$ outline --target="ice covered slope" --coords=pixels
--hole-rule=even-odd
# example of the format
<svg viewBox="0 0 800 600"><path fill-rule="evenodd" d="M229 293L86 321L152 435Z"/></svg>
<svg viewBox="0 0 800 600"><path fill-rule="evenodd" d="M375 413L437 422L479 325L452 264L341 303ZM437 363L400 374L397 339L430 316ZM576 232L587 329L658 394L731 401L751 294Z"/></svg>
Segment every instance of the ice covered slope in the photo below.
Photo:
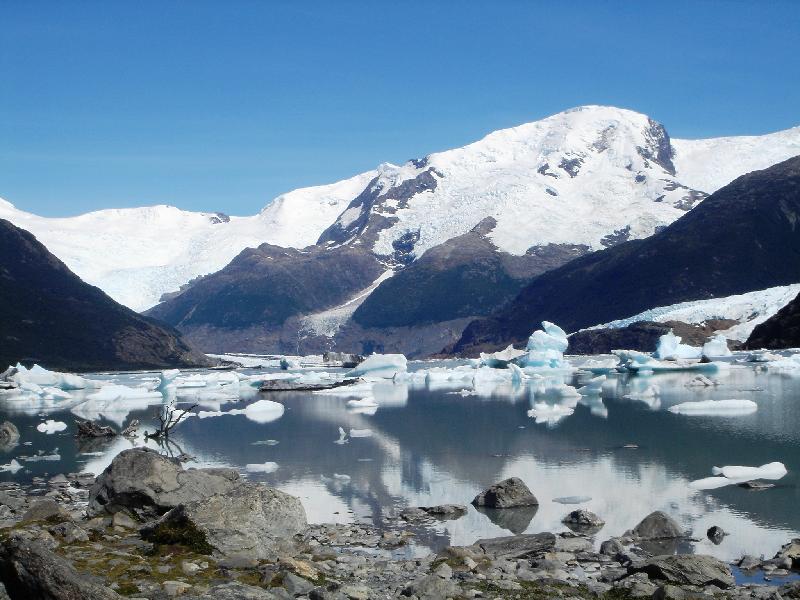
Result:
<svg viewBox="0 0 800 600"><path fill-rule="evenodd" d="M314 243L320 234L369 180L368 176L358 176L330 185L296 190L278 197L257 215L246 217L229 217L220 213L191 212L164 205L138 208L102 210L68 218L46 218L22 211L0 198L0 217L32 233L54 254L85 281L101 288L115 300L139 312L157 304L163 294L175 291L194 278L220 270L245 248L267 242L282 246L303 247Z"/></svg>
<svg viewBox="0 0 800 600"><path fill-rule="evenodd" d="M742 173L800 153L800 127L768 136L694 141L671 140L665 128L645 115L614 107L587 106L566 111L532 123L495 132L468 146L435 154L397 166L383 163L376 169L333 184L294 190L271 201L257 216L222 218L214 213L192 213L165 206L95 212L71 218L49 219L26 213L0 200L0 216L32 232L57 256L86 281L100 287L118 301L140 311L155 304L164 293L175 291L193 278L219 270L243 249L264 243L297 248L320 242L327 245L356 244L399 263L414 260L430 249L467 232L489 216L496 220L496 227L487 234L500 251L521 255L534 246L569 243L597 249L625 240L645 237L678 218L705 196Z"/></svg>
<svg viewBox="0 0 800 600"><path fill-rule="evenodd" d="M730 339L745 341L757 325L766 321L794 299L800 292L800 284L786 285L731 296L686 302L649 309L631 317L625 318L594 326L588 329L621 328L633 323L643 321L653 321L657 322L676 321L694 324L700 324L712 320L734 320L740 322L729 329L720 332Z"/></svg>

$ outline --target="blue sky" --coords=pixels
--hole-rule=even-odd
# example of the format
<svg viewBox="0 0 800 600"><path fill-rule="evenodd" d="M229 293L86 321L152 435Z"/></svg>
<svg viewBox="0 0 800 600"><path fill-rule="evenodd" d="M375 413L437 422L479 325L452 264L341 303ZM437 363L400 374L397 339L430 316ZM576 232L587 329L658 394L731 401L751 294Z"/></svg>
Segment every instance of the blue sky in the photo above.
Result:
<svg viewBox="0 0 800 600"><path fill-rule="evenodd" d="M502 2L317 2L218 1L56 2L9 0L0 4L0 195L23 209L47 215L70 215L99 208L168 203L187 209L252 214L284 190L338 180L387 161L397 162L471 142L492 130L531 121L580 104L611 104L641 111L664 123L674 138L763 133L800 125L800 2Z"/></svg>

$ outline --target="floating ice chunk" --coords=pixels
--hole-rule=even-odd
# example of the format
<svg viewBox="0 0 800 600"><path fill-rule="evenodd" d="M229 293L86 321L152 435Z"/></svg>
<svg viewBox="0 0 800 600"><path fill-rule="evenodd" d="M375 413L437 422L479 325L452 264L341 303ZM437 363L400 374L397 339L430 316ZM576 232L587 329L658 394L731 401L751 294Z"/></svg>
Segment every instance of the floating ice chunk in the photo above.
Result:
<svg viewBox="0 0 800 600"><path fill-rule="evenodd" d="M752 414L757 411L758 407L756 403L750 400L742 399L729 399L725 400L706 400L702 401L686 402L671 406L667 409L671 412L677 414L697 416L740 416Z"/></svg>
<svg viewBox="0 0 800 600"><path fill-rule="evenodd" d="M510 343L505 350L489 354L490 353L481 353L480 356L481 363L486 366L492 368L507 368L513 361L522 357L528 353L524 350L517 350Z"/></svg>
<svg viewBox="0 0 800 600"><path fill-rule="evenodd" d="M783 478L788 472L784 464L780 462L772 462L759 467L739 466L735 466L713 467L711 472L715 475L720 475L729 479L750 481L758 479L775 480Z"/></svg>
<svg viewBox="0 0 800 600"><path fill-rule="evenodd" d="M0 472L9 472L14 474L23 468L21 464L17 460L13 459L7 464L0 465Z"/></svg>
<svg viewBox="0 0 800 600"><path fill-rule="evenodd" d="M552 405L542 402L540 403L535 403L532 409L527 412L528 416L534 418L537 424L545 423L552 426L574 413L574 408L560 405Z"/></svg>
<svg viewBox="0 0 800 600"><path fill-rule="evenodd" d="M159 379L159 384L157 388L158 391L163 392L170 388L174 384L174 380L180 375L180 370L176 369L170 370L161 371Z"/></svg>
<svg viewBox="0 0 800 600"><path fill-rule="evenodd" d="M616 370L618 364L618 360L613 358L606 359L590 359L585 361L579 368L582 370L588 371L596 375L607 374Z"/></svg>
<svg viewBox="0 0 800 600"><path fill-rule="evenodd" d="M800 354L793 354L787 357L778 357L777 360L772 360L767 363L768 369L787 370L800 369Z"/></svg>
<svg viewBox="0 0 800 600"><path fill-rule="evenodd" d="M699 359L702 355L702 349L681 343L681 338L670 331L669 333L662 335L659 339L656 351L653 355L655 359L666 360L689 359Z"/></svg>
<svg viewBox="0 0 800 600"><path fill-rule="evenodd" d="M581 395L599 395L602 391L602 385L607 379L606 375L599 375L589 380L581 387L576 391Z"/></svg>
<svg viewBox="0 0 800 600"><path fill-rule="evenodd" d="M473 385L476 386L487 383L506 382L510 381L512 376L511 371L500 370L485 366L482 366L473 372Z"/></svg>
<svg viewBox="0 0 800 600"><path fill-rule="evenodd" d="M364 438L371 437L373 434L372 430L368 429L350 429L349 434L351 438Z"/></svg>
<svg viewBox="0 0 800 600"><path fill-rule="evenodd" d="M784 477L788 472L784 464L780 462L774 462L757 467L737 466L713 467L711 472L716 476L696 480L689 483L689 487L700 490L704 490L715 489L729 485L734 485L760 479L773 480L778 480Z"/></svg>
<svg viewBox="0 0 800 600"><path fill-rule="evenodd" d="M579 504L588 502L592 500L592 497L588 496L567 496L563 497L553 498L553 502L564 504Z"/></svg>
<svg viewBox="0 0 800 600"><path fill-rule="evenodd" d="M347 434L345 430L340 426L338 429L339 437L338 439L333 442L335 443L341 445L348 443Z"/></svg>
<svg viewBox="0 0 800 600"><path fill-rule="evenodd" d="M262 440L250 443L252 444L250 445L264 445L271 446L278 445L280 441L272 439L267 439L269 440Z"/></svg>
<svg viewBox="0 0 800 600"><path fill-rule="evenodd" d="M18 385L25 383L33 383L42 386L48 386L55 387L65 390L74 390L98 387L103 383L90 380L74 374L50 371L36 364L30 370L20 364L16 364L16 372L10 379Z"/></svg>
<svg viewBox="0 0 800 600"><path fill-rule="evenodd" d="M732 353L728 347L727 338L722 334L716 334L702 346L702 355L709 358L725 357L732 356Z"/></svg>
<svg viewBox="0 0 800 600"><path fill-rule="evenodd" d="M50 454L45 454L41 451L35 455L31 456L19 456L20 460L27 462L56 462L61 460L61 456L59 453L58 447Z"/></svg>
<svg viewBox="0 0 800 600"><path fill-rule="evenodd" d="M718 385L718 382L710 379L703 375L697 375L691 380L685 384L685 387L710 387Z"/></svg>
<svg viewBox="0 0 800 600"><path fill-rule="evenodd" d="M368 396L360 399L356 399L350 400L346 403L346 406L352 408L369 408L378 407L378 404L373 397Z"/></svg>
<svg viewBox="0 0 800 600"><path fill-rule="evenodd" d="M351 481L351 477L350 476L346 474L342 474L334 473L333 475L333 479L343 482L347 482Z"/></svg>
<svg viewBox="0 0 800 600"><path fill-rule="evenodd" d="M44 422L37 425L37 431L50 435L67 429L66 423L59 421L49 420L49 419Z"/></svg>
<svg viewBox="0 0 800 600"><path fill-rule="evenodd" d="M46 387L42 389L42 394L45 399L50 400L68 400L73 398L72 394L59 388L53 387Z"/></svg>
<svg viewBox="0 0 800 600"><path fill-rule="evenodd" d="M347 377L363 377L369 379L391 379L398 373L407 372L407 360L405 356L401 354L373 354L346 374Z"/></svg>
<svg viewBox="0 0 800 600"><path fill-rule="evenodd" d="M111 384L103 387L98 391L87 396L87 401L116 401L132 399L155 399L159 400L163 398L161 393L149 390L143 387L130 387L123 385Z"/></svg>
<svg viewBox="0 0 800 600"><path fill-rule="evenodd" d="M781 360L784 358L777 354L771 353L767 351L756 351L748 354L744 359L745 362L762 363L766 363L768 362Z"/></svg>
<svg viewBox="0 0 800 600"><path fill-rule="evenodd" d="M526 348L527 354L516 359L516 363L528 369L567 369L572 368L562 355L569 345L566 333L559 327L548 321L542 321L543 329L534 331L529 338Z"/></svg>
<svg viewBox="0 0 800 600"><path fill-rule="evenodd" d="M276 462L266 462L259 464L246 464L245 470L250 473L272 473L278 470L279 466Z"/></svg>
<svg viewBox="0 0 800 600"><path fill-rule="evenodd" d="M511 379L512 383L519 384L526 380L530 378L522 369L515 364L511 363L507 365L511 373Z"/></svg>
<svg viewBox="0 0 800 600"><path fill-rule="evenodd" d="M284 405L280 403L268 400L259 400L247 406L244 410L244 415L249 420L261 424L269 423L277 420L283 416L285 409Z"/></svg>

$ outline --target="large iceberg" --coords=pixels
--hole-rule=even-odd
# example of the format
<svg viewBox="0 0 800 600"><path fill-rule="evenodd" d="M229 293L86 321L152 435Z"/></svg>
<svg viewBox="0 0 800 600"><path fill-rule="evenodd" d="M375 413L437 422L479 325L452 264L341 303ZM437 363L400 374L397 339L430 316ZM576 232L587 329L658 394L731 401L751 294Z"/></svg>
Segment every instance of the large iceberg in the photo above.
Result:
<svg viewBox="0 0 800 600"><path fill-rule="evenodd" d="M74 374L50 371L36 364L30 370L18 363L16 366L9 369L15 372L8 378L13 382L21 387L25 384L35 384L41 386L45 386L58 388L62 390L75 390L98 387L102 386L101 382L93 381Z"/></svg>
<svg viewBox="0 0 800 600"><path fill-rule="evenodd" d="M702 349L681 343L681 338L670 331L669 333L662 335L659 339L656 351L653 355L654 358L661 360L696 359L700 359L703 353Z"/></svg>
<svg viewBox="0 0 800 600"><path fill-rule="evenodd" d="M732 356L732 353L728 347L727 338L722 334L717 334L705 343L702 349L702 356L709 358L715 358Z"/></svg>
<svg viewBox="0 0 800 600"><path fill-rule="evenodd" d="M564 353L569 345L566 332L555 324L543 320L542 325L543 329L534 331L529 338L526 348L526 354L515 360L521 366L532 370L543 369L570 369L571 365L564 359Z"/></svg>
<svg viewBox="0 0 800 600"><path fill-rule="evenodd" d="M373 354L345 375L348 377L362 377L368 379L392 379L398 373L404 373L407 369L407 360L405 356L401 354Z"/></svg>

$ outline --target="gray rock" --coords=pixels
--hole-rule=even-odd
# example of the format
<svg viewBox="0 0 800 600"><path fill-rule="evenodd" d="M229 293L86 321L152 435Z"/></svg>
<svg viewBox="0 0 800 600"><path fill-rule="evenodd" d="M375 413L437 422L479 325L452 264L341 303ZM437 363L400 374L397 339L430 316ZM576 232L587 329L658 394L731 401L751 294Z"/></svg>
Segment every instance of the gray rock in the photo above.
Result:
<svg viewBox="0 0 800 600"><path fill-rule="evenodd" d="M520 479L516 477L512 477L491 486L479 494L473 499L472 504L477 507L500 508L510 508L522 506L534 506L539 504L539 502L524 482Z"/></svg>
<svg viewBox="0 0 800 600"><path fill-rule="evenodd" d="M722 588L728 588L734 584L734 579L728 566L724 563L712 557L701 555L672 555L670 556L659 556L643 561L633 563L628 569L630 574L645 573L652 580L679 585L707 586L712 585Z"/></svg>
<svg viewBox="0 0 800 600"><path fill-rule="evenodd" d="M756 569L760 567L762 563L761 559L751 555L745 555L738 563L739 568L743 570L751 570Z"/></svg>
<svg viewBox="0 0 800 600"><path fill-rule="evenodd" d="M719 545L724 539L727 534L721 527L717 526L711 526L707 531L707 536L710 541L716 545Z"/></svg>
<svg viewBox="0 0 800 600"><path fill-rule="evenodd" d="M467 513L467 509L464 505L448 504L430 506L410 507L403 509L400 513L400 517L407 521L415 521L431 517L443 520L450 520L457 519L463 516Z"/></svg>
<svg viewBox="0 0 800 600"><path fill-rule="evenodd" d="M50 600L120 600L122 597L97 582L92 578L83 573L78 573L69 562L35 542L13 535L0 545L0 576L10 597L15 598L40 598Z"/></svg>
<svg viewBox="0 0 800 600"><path fill-rule="evenodd" d="M243 584L238 582L233 582L225 584L214 586L201 595L183 596L188 600L274 600L276 595L262 588Z"/></svg>
<svg viewBox="0 0 800 600"><path fill-rule="evenodd" d="M427 575L413 581L404 588L401 595L408 596L415 596L421 600L443 600L447 598L453 598L459 595L460 591L458 586L452 580L444 579L435 575Z"/></svg>
<svg viewBox="0 0 800 600"><path fill-rule="evenodd" d="M178 461L167 458L152 450L140 448L122 451L96 480L89 493L89 504L87 510L90 515L130 510L145 516L157 516L174 507L228 491L240 483L239 475L234 469L184 469Z"/></svg>
<svg viewBox="0 0 800 600"><path fill-rule="evenodd" d="M5 421L0 424L0 449L5 450L11 449L18 444L20 436L19 432L16 426L9 421Z"/></svg>
<svg viewBox="0 0 800 600"><path fill-rule="evenodd" d="M612 538L603 542L600 547L600 553L608 556L615 557L624 552L624 546L617 540Z"/></svg>
<svg viewBox="0 0 800 600"><path fill-rule="evenodd" d="M601 529L605 525L605 521L592 512L584 509L579 509L569 513L562 521L567 527L576 532L587 533L595 533Z"/></svg>
<svg viewBox="0 0 800 600"><path fill-rule="evenodd" d="M245 555L254 559L265 559L273 557L280 547L280 540L289 538L303 530L307 524L304 510L298 498L265 486L241 483L226 492L175 507L158 520L143 527L141 531L143 538L156 542L164 530L175 530L186 531L187 527L202 534L207 544L223 556Z"/></svg>
<svg viewBox="0 0 800 600"><path fill-rule="evenodd" d="M22 522L33 521L60 521L72 519L70 514L60 505L52 499L46 498L36 502L22 515Z"/></svg>
<svg viewBox="0 0 800 600"><path fill-rule="evenodd" d="M282 584L288 593L296 597L306 595L312 591L315 586L307 580L291 572L287 571L282 574Z"/></svg>
<svg viewBox="0 0 800 600"><path fill-rule="evenodd" d="M68 544L78 541L84 542L89 540L89 536L86 531L72 522L67 522L61 523L50 528L49 531L52 535L60 537Z"/></svg>
<svg viewBox="0 0 800 600"><path fill-rule="evenodd" d="M699 600L707 597L702 594L688 590L672 585L661 585L652 596L652 600Z"/></svg>
<svg viewBox="0 0 800 600"><path fill-rule="evenodd" d="M539 533L478 540L474 545L480 552L493 557L500 557L508 559L517 559L529 557L554 550L556 545L556 536L551 533Z"/></svg>
<svg viewBox="0 0 800 600"><path fill-rule="evenodd" d="M631 535L635 538L641 540L654 540L684 538L685 534L678 523L662 511L655 511L646 517L632 530Z"/></svg>

